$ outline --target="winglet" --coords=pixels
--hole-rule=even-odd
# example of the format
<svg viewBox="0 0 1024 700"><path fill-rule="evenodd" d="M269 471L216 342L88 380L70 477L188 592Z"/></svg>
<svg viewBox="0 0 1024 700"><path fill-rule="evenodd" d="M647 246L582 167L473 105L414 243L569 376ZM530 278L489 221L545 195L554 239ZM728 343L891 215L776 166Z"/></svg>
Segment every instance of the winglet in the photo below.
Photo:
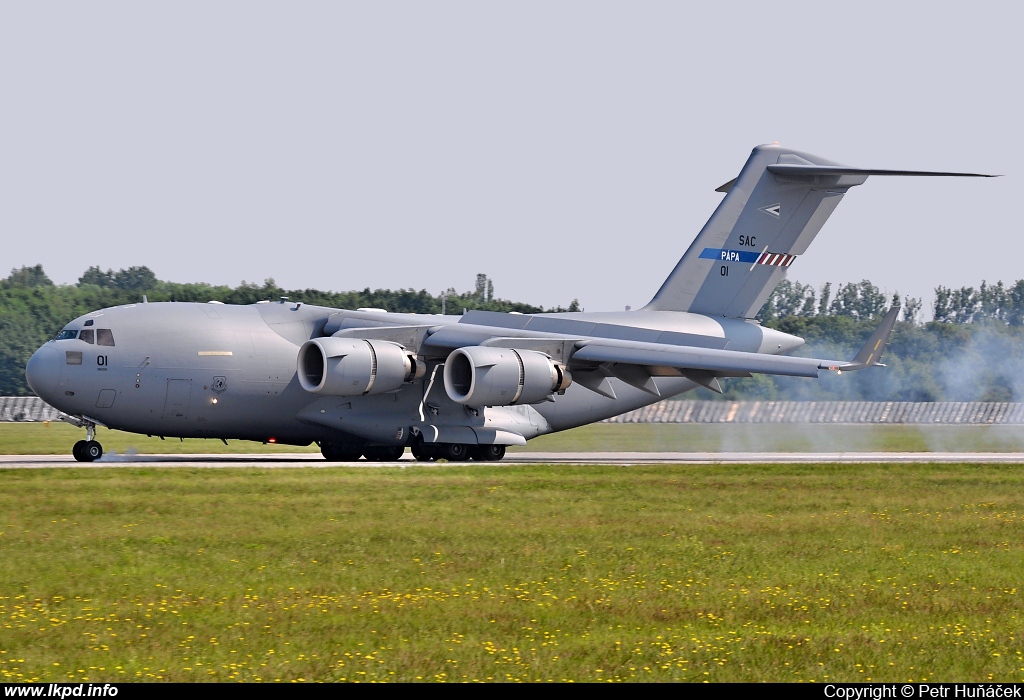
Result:
<svg viewBox="0 0 1024 700"><path fill-rule="evenodd" d="M871 366L881 366L879 360L891 334L901 308L897 305L890 308L877 329L873 332L864 345L851 362L841 365L827 367L827 369L852 371Z"/></svg>

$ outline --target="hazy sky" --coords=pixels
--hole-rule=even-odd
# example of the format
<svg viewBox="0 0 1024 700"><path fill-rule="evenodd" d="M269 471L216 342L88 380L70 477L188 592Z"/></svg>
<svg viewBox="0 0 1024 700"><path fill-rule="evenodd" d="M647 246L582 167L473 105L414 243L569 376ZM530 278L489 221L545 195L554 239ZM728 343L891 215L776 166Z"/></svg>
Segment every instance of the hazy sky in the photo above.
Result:
<svg viewBox="0 0 1024 700"><path fill-rule="evenodd" d="M931 299L934 286L1024 279L1020 218L1023 41L1018 37L1024 13L1016 3L691 3L673 2L261 3L247 2L101 3L5 2L0 9L0 271L40 262L56 283L74 283L87 266L149 265L162 279L230 284L273 277L283 287L471 289L478 271L492 276L498 296L552 307L577 297L588 311L646 304L719 202L714 188L736 176L753 145L775 141L854 166L981 171L1005 174L999 180L874 179L850 192L807 253L788 271L791 279L813 283L871 280L885 289Z"/></svg>

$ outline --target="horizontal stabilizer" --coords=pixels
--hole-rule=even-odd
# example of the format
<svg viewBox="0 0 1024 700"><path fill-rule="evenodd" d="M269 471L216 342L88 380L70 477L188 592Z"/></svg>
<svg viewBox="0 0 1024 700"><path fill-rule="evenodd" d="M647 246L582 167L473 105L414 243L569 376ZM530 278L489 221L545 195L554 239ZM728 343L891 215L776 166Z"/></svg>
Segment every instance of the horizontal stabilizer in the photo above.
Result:
<svg viewBox="0 0 1024 700"><path fill-rule="evenodd" d="M867 176L914 176L937 177L1000 177L997 175L955 172L878 169L866 169L843 166L823 165L784 164L780 163L768 165L766 169L773 174L779 175L811 177L820 176L842 176L846 175Z"/></svg>

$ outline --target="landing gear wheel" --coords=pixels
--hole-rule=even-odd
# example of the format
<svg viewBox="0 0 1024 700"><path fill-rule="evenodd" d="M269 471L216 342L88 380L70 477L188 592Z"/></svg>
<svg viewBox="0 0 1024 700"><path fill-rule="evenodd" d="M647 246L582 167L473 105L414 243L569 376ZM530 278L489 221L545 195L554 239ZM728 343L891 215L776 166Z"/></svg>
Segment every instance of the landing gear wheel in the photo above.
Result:
<svg viewBox="0 0 1024 700"><path fill-rule="evenodd" d="M470 453L473 460L480 461L497 461L502 459L505 455L506 449L506 445L478 445L471 448Z"/></svg>
<svg viewBox="0 0 1024 700"><path fill-rule="evenodd" d="M400 460L403 455L405 450L404 446L371 446L364 449L364 455L368 461L383 462L391 462Z"/></svg>
<svg viewBox="0 0 1024 700"><path fill-rule="evenodd" d="M354 448L346 446L341 446L328 443L322 443L321 448L322 454L327 461L334 462L349 462L358 461L362 454L362 450L358 448Z"/></svg>
<svg viewBox="0 0 1024 700"><path fill-rule="evenodd" d="M80 440L73 445L72 453L77 462L92 462L101 458L103 454L103 450L101 444L94 440L87 441L85 440Z"/></svg>
<svg viewBox="0 0 1024 700"><path fill-rule="evenodd" d="M412 454L416 461L425 462L431 461L435 457L432 449L425 445L422 435L418 435L414 440L411 447Z"/></svg>
<svg viewBox="0 0 1024 700"><path fill-rule="evenodd" d="M100 459L103 454L103 450L101 444L94 440L92 441L88 441L82 451L86 458L86 461L92 462Z"/></svg>
<svg viewBox="0 0 1024 700"><path fill-rule="evenodd" d="M459 443L444 443L440 445L440 457L453 462L459 462L469 460L469 446Z"/></svg>

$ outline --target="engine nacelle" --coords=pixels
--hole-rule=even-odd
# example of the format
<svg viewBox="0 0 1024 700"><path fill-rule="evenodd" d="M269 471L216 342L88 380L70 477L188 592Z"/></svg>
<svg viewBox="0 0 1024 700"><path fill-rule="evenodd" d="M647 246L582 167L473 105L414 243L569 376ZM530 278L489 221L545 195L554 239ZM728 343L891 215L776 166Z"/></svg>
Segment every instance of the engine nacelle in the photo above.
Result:
<svg viewBox="0 0 1024 700"><path fill-rule="evenodd" d="M571 374L548 356L540 352L493 347L472 346L457 349L449 355L444 368L444 383L447 394L454 402L474 406L500 406L537 403L544 400L554 392L562 391L571 384Z"/></svg>
<svg viewBox="0 0 1024 700"><path fill-rule="evenodd" d="M306 391L331 396L354 396L382 393L399 389L405 383L422 376L426 367L402 346L388 341L347 338L328 337L309 340L302 345L298 353L297 372L300 384Z"/></svg>

